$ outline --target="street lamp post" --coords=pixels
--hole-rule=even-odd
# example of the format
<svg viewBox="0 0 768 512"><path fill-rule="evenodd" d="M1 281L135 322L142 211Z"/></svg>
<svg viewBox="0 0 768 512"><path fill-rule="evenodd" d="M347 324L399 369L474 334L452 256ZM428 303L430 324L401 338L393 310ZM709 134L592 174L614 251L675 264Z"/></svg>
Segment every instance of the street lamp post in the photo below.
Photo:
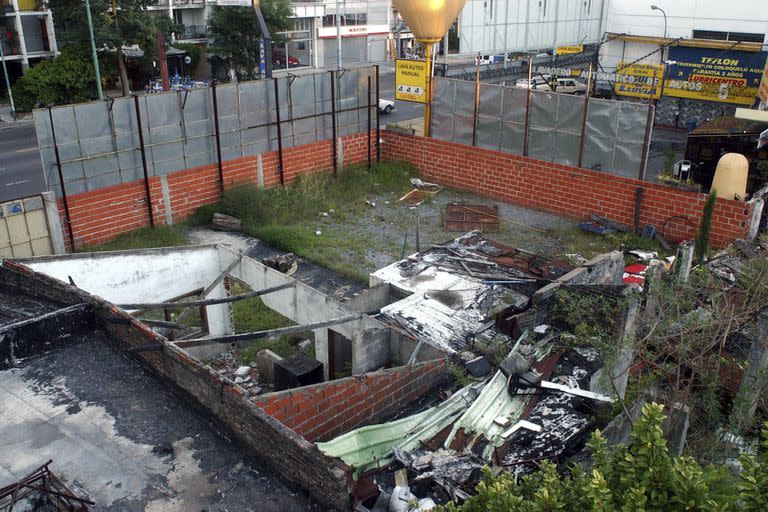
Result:
<svg viewBox="0 0 768 512"><path fill-rule="evenodd" d="M99 100L104 100L101 81L99 65L94 35L91 11L89 0L84 0L86 12L88 28L95 76L98 96Z"/></svg>
<svg viewBox="0 0 768 512"><path fill-rule="evenodd" d="M667 19L665 11L663 9L656 5L652 5L650 6L651 10L656 10L661 11L662 14L664 18L664 34L663 36L666 40L667 34Z"/></svg>

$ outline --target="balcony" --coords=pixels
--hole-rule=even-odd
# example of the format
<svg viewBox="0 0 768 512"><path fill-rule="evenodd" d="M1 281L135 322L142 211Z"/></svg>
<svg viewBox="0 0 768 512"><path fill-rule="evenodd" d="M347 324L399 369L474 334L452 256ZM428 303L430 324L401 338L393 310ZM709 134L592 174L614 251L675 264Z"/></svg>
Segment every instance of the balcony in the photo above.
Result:
<svg viewBox="0 0 768 512"><path fill-rule="evenodd" d="M185 25L183 31L176 34L176 39L181 41L186 40L205 39L207 34L207 25Z"/></svg>
<svg viewBox="0 0 768 512"><path fill-rule="evenodd" d="M173 0L173 7L205 7L205 0Z"/></svg>

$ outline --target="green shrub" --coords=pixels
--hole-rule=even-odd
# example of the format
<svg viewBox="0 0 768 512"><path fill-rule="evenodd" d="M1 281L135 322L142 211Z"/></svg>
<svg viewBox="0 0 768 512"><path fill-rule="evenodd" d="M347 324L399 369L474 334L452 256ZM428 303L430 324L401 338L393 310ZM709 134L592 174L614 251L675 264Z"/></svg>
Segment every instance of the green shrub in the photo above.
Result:
<svg viewBox="0 0 768 512"><path fill-rule="evenodd" d="M73 46L65 46L59 56L53 59L43 61L31 68L16 82L14 93L17 111L27 112L32 110L38 102L44 105L76 103L90 100L95 97L95 76L91 58L80 48Z"/></svg>

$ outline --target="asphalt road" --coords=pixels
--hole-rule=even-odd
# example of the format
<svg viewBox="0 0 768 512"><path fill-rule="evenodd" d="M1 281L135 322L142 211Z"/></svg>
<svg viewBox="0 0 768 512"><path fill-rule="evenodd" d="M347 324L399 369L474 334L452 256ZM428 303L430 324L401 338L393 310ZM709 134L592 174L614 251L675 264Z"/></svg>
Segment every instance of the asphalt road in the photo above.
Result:
<svg viewBox="0 0 768 512"><path fill-rule="evenodd" d="M34 123L25 121L17 123L0 123L0 202L38 194L46 190L44 174L40 155L38 149Z"/></svg>

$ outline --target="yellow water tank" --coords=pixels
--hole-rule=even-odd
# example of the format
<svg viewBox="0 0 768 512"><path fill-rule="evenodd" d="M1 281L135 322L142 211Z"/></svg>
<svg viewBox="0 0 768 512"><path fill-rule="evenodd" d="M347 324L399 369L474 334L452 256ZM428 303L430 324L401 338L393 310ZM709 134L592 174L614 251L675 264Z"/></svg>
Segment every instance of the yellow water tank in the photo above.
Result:
<svg viewBox="0 0 768 512"><path fill-rule="evenodd" d="M711 188L711 190L716 190L718 198L744 200L746 197L746 190L749 164L747 159L744 155L737 153L727 153L719 159Z"/></svg>

